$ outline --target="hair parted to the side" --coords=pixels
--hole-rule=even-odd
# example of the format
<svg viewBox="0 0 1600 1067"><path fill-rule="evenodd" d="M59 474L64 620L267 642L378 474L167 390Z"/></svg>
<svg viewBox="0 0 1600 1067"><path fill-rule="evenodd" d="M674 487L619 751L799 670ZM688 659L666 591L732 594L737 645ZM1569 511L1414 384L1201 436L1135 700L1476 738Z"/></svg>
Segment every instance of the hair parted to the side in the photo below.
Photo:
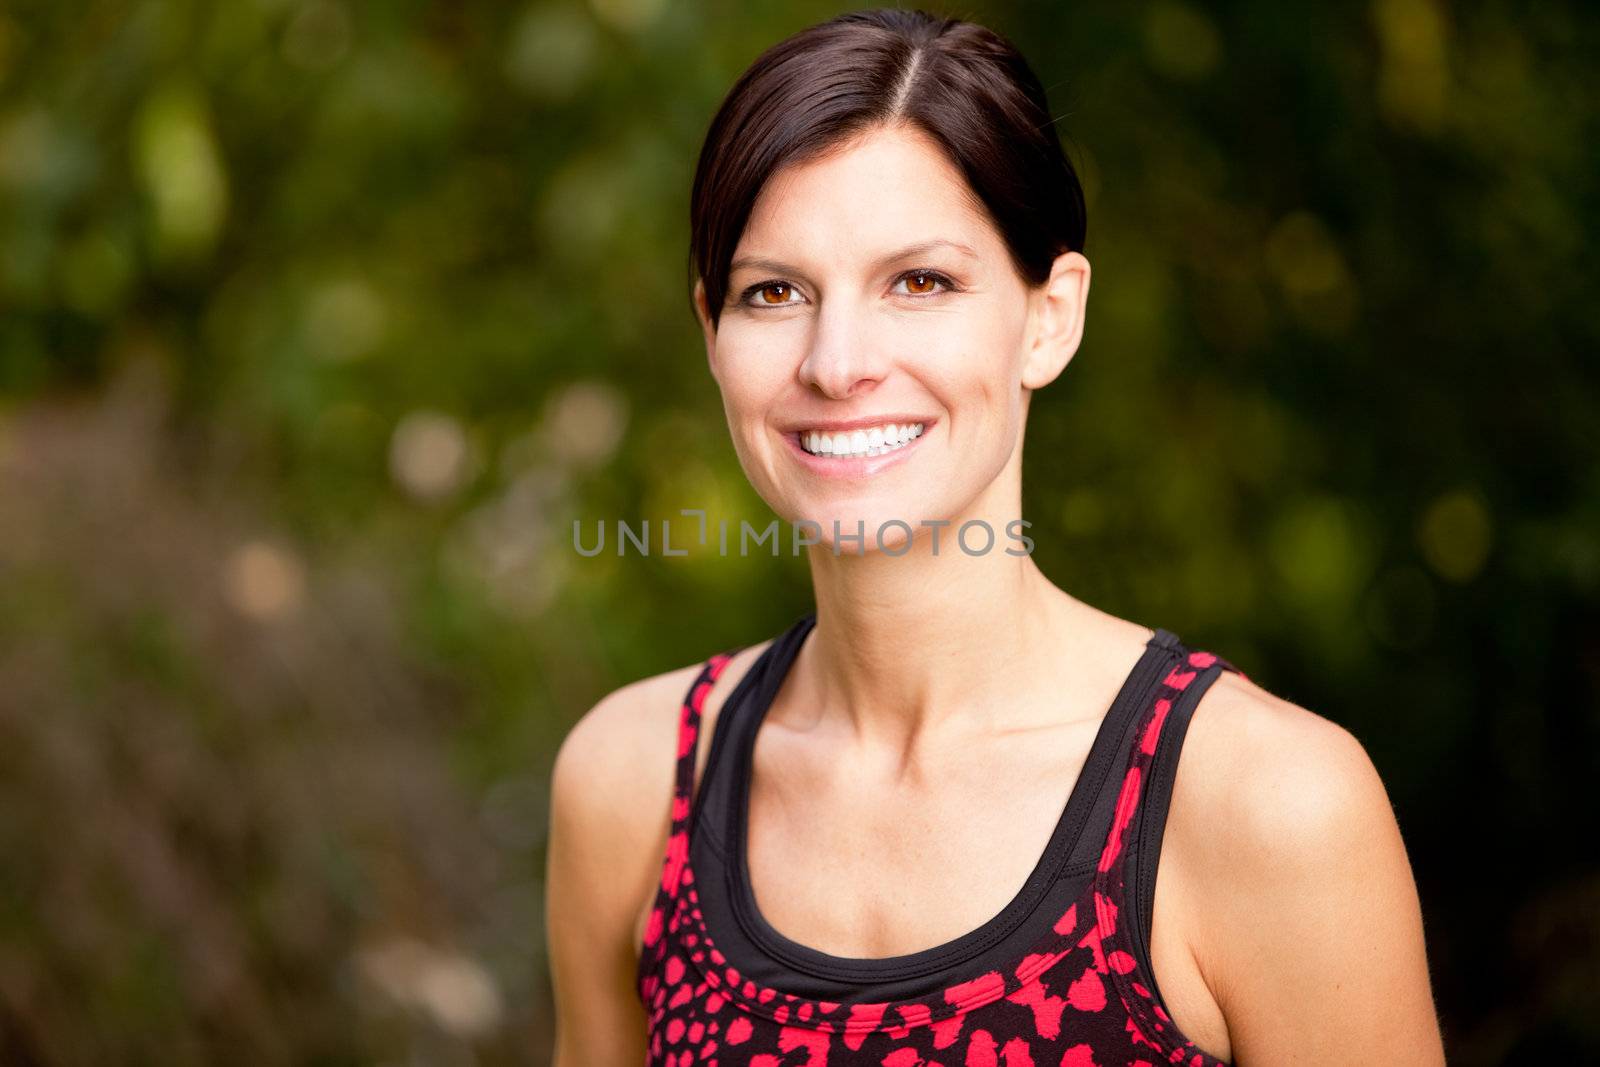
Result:
<svg viewBox="0 0 1600 1067"><path fill-rule="evenodd" d="M703 281L714 327L726 300L730 260L762 187L781 166L816 159L871 129L902 124L920 130L942 147L1004 239L1018 274L1032 287L1043 283L1061 252L1084 250L1086 210L1078 176L1063 152L1042 84L1016 48L1004 36L973 22L904 9L872 9L844 14L799 32L769 48L737 79L711 122L698 161L691 194L691 269Z"/></svg>

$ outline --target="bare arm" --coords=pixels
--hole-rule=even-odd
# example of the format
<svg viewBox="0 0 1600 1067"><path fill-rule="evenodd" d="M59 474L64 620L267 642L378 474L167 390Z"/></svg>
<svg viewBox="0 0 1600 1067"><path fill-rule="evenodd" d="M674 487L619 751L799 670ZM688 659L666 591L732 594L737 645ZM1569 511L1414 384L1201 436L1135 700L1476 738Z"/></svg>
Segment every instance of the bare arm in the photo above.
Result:
<svg viewBox="0 0 1600 1067"><path fill-rule="evenodd" d="M1209 884L1233 887L1206 901L1215 919L1197 956L1228 1023L1234 1061L1244 1067L1259 1064L1403 1063L1423 1067L1445 1063L1441 1036L1433 1001L1417 890L1394 813L1378 773L1358 740L1336 724L1287 704L1254 717L1229 766L1231 784L1208 787L1213 843L1204 860Z"/></svg>
<svg viewBox="0 0 1600 1067"><path fill-rule="evenodd" d="M645 1061L646 1018L634 986L639 949L633 943L635 922L657 881L670 818L676 701L670 694L684 672L674 672L618 689L594 706L565 737L552 769L550 833L546 877L546 937L556 1013L553 1067L637 1067Z"/></svg>

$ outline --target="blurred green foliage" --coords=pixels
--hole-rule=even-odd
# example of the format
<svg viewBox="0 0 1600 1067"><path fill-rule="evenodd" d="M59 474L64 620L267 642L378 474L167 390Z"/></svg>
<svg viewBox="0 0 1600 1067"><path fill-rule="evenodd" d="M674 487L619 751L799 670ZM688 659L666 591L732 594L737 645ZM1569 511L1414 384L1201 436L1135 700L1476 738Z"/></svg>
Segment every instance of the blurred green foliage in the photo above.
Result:
<svg viewBox="0 0 1600 1067"><path fill-rule="evenodd" d="M551 1041L541 891L548 763L566 728L609 688L774 633L810 604L803 564L710 556L579 558L569 540L575 517L769 519L738 469L686 296L687 192L705 126L731 81L765 46L844 7L618 0L536 3L34 1L0 7L0 1051L6 1063L542 1063ZM1026 483L1039 564L1079 598L1221 652L1269 688L1344 724L1366 744L1389 786L1417 872L1452 1063L1472 1065L1600 1055L1600 846L1592 784L1600 773L1600 442L1597 438L1597 18L1590 7L1395 0L1320 6L1156 2L963 7L1019 43L1050 91L1059 129L1086 186L1095 277L1083 350L1032 409Z"/></svg>

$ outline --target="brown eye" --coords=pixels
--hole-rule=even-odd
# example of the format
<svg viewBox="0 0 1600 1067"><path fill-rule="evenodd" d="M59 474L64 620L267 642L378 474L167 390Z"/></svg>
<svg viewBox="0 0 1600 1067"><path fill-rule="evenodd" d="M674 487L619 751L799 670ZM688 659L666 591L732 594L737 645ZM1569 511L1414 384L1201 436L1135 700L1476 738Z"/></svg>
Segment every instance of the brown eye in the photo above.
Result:
<svg viewBox="0 0 1600 1067"><path fill-rule="evenodd" d="M738 303L744 306L755 308L759 307L776 308L801 306L807 302L803 299L795 299L799 291L790 283L780 280L770 280L753 284L739 291Z"/></svg>
<svg viewBox="0 0 1600 1067"><path fill-rule="evenodd" d="M903 283L907 288L898 291L904 295L919 297L937 296L943 293L956 291L957 287L949 278L937 271L929 269L916 269L901 274L897 279L897 285Z"/></svg>

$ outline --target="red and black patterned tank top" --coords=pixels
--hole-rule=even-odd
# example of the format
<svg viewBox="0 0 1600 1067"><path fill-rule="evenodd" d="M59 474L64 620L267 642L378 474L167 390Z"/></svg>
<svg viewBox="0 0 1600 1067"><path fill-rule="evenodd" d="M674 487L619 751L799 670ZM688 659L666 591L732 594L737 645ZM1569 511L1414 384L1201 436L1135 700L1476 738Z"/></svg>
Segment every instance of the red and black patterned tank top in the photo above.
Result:
<svg viewBox="0 0 1600 1067"><path fill-rule="evenodd" d="M1108 711L1046 849L1017 897L984 925L940 946L896 957L861 959L834 956L788 939L765 921L755 904L744 847L754 734L816 619L809 612L770 644L730 694L718 719L698 794L693 789L700 716L707 692L739 648L714 655L707 661L682 702L670 836L638 967L637 990L648 1017L646 1067L847 1067L1078 1067L1172 1063L1198 1067L1225 1065L1178 1031L1165 1009L1149 961L1149 927L1160 841L1183 735L1199 698L1230 663L1208 652L1188 650L1172 632L1158 628Z"/></svg>

